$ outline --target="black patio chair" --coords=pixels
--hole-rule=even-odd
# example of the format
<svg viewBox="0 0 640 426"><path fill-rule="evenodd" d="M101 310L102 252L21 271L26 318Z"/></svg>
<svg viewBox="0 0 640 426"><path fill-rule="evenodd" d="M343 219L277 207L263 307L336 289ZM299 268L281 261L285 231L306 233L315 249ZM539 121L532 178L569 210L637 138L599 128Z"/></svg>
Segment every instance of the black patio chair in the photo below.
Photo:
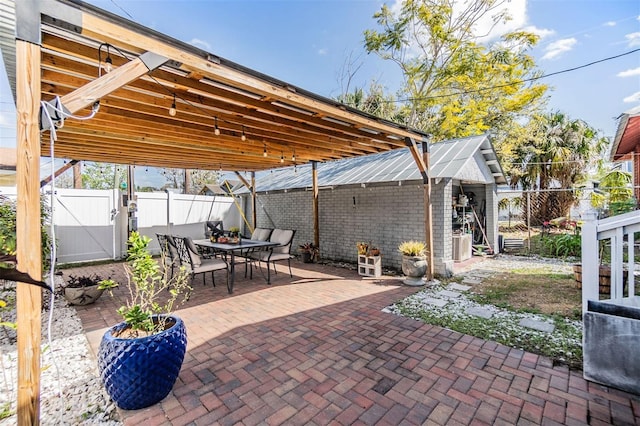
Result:
<svg viewBox="0 0 640 426"><path fill-rule="evenodd" d="M171 277L173 276L175 268L180 266L180 260L179 255L172 235L156 234L158 242L160 247L162 260L165 270L170 268Z"/></svg>
<svg viewBox="0 0 640 426"><path fill-rule="evenodd" d="M229 265L223 258L204 258L199 255L196 247L191 238L187 237L174 237L181 264L187 268L191 275L192 283L196 274L203 274L203 284L206 284L206 273L211 272L214 288L215 286L215 279L214 272L218 270L226 269L227 285L229 281Z"/></svg>
<svg viewBox="0 0 640 426"><path fill-rule="evenodd" d="M260 262L264 261L267 265L267 282L270 283L270 263L273 263L274 269L274 273L277 274L275 263L277 261L287 260L291 278L292 274L290 261L293 256L291 254L291 249L293 240L296 230L273 229L268 241L278 243L278 246L270 247L263 251L259 251L251 255L251 258Z"/></svg>

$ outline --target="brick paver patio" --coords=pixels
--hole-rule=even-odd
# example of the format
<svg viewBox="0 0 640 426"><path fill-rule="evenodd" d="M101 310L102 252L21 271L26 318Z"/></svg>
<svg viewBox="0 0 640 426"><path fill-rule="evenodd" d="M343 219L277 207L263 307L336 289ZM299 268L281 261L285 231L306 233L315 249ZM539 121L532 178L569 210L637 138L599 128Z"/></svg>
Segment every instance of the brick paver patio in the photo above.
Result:
<svg viewBox="0 0 640 426"><path fill-rule="evenodd" d="M640 397L585 381L580 371L571 371L543 357L383 312L382 308L415 291L392 278L362 279L353 270L293 262L294 277L290 278L284 265L279 265L273 284L269 286L258 276L244 281L241 266L236 271L236 292L232 295L227 295L223 273L217 274L217 287L203 286L200 277L195 281L192 299L177 313L187 323L188 349L179 378L171 394L159 404L139 411L120 411L126 425L256 425L260 424L321 425L387 425L578 424L640 424ZM94 353L105 328L119 321L115 313L120 289L113 300L106 294L94 305L77 308ZM105 265L65 271L65 275L92 272L116 278L122 277L121 265Z"/></svg>

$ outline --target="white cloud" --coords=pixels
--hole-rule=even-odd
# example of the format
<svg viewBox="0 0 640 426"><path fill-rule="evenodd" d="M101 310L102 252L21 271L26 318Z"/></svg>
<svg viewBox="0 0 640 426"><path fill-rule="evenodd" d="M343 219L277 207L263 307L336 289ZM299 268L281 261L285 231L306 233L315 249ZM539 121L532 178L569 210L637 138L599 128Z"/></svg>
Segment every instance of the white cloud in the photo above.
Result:
<svg viewBox="0 0 640 426"><path fill-rule="evenodd" d="M540 59L544 60L548 60L556 58L562 54L566 52L571 51L577 42L577 39L573 38L561 39L549 44L545 49L545 55Z"/></svg>
<svg viewBox="0 0 640 426"><path fill-rule="evenodd" d="M626 40L627 39L629 47L633 47L640 46L640 32L634 32L636 33L632 33L625 35Z"/></svg>
<svg viewBox="0 0 640 426"><path fill-rule="evenodd" d="M319 48L317 52L318 55L323 56L328 54L328 49L326 48Z"/></svg>
<svg viewBox="0 0 640 426"><path fill-rule="evenodd" d="M476 24L473 31L483 40L490 40L495 39L508 32L520 29L527 23L527 16L526 12L527 0L512 0L505 3L504 7L492 13L485 14ZM511 19L505 22L501 21L496 24L493 19L493 15L505 11ZM463 7L468 6L468 1L457 1L454 4L454 14L458 5Z"/></svg>
<svg viewBox="0 0 640 426"><path fill-rule="evenodd" d="M608 21L604 23L603 26L613 27L617 25L618 24L614 21Z"/></svg>
<svg viewBox="0 0 640 426"><path fill-rule="evenodd" d="M541 28L536 27L532 25L530 25L523 28L521 29L524 31L529 32L535 34L540 37L540 41L551 36L555 34L555 31L553 30Z"/></svg>
<svg viewBox="0 0 640 426"><path fill-rule="evenodd" d="M210 44L205 41L201 40L197 38L193 38L189 43L190 44L197 47L201 48L205 50L210 51L211 47Z"/></svg>
<svg viewBox="0 0 640 426"><path fill-rule="evenodd" d="M623 99L624 104L625 103L633 103L640 102L640 92L637 92Z"/></svg>
<svg viewBox="0 0 640 426"><path fill-rule="evenodd" d="M640 67L638 67L638 68L626 70L618 73L617 76L620 77L627 77L640 76Z"/></svg>

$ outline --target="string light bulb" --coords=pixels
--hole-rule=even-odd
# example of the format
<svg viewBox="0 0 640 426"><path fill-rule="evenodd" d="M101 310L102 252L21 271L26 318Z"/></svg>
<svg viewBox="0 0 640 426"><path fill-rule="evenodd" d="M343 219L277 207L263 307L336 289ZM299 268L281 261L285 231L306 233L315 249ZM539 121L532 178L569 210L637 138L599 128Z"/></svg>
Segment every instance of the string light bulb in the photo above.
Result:
<svg viewBox="0 0 640 426"><path fill-rule="evenodd" d="M292 161L296 162L294 161L296 161L295 150L293 150L292 159Z"/></svg>
<svg viewBox="0 0 640 426"><path fill-rule="evenodd" d="M266 144L262 144L264 145L263 153L263 157L267 157L268 153L267 155L267 151Z"/></svg>
<svg viewBox="0 0 640 426"><path fill-rule="evenodd" d="M113 64L112 59L110 56L110 45L108 44L106 45L107 49L107 56L105 60L105 64L104 69L107 74L113 70Z"/></svg>
<svg viewBox="0 0 640 426"><path fill-rule="evenodd" d="M281 154L280 163L284 163L284 158L283 151L281 151Z"/></svg>
<svg viewBox="0 0 640 426"><path fill-rule="evenodd" d="M218 126L218 120L217 115L215 118L214 116L215 124L214 131L214 135L219 136L220 134L220 130Z"/></svg>
<svg viewBox="0 0 640 426"><path fill-rule="evenodd" d="M177 111L176 108L176 100L175 102L176 96L174 92L173 97L173 101L170 108L169 109L169 115L173 117L176 116Z"/></svg>
<svg viewBox="0 0 640 426"><path fill-rule="evenodd" d="M242 128L241 141L246 141L246 137L244 127L243 125Z"/></svg>

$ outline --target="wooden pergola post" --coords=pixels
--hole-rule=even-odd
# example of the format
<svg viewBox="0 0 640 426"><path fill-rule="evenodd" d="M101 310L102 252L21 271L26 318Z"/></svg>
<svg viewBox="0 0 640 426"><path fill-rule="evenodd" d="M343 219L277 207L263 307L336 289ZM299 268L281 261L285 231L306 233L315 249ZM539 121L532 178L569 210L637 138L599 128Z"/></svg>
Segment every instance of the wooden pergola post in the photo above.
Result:
<svg viewBox="0 0 640 426"><path fill-rule="evenodd" d="M430 164L430 150L428 141L424 137L421 142L421 150L414 139L407 137L404 142L409 148L411 154L421 174L423 180L424 202L424 219L425 239L428 261L427 273L426 274L429 281L433 280L434 267L433 262L434 258L433 251L432 216L431 193Z"/></svg>
<svg viewBox="0 0 640 426"><path fill-rule="evenodd" d="M428 141L424 140L422 142L422 150L423 152L422 157L426 170L426 177L423 188L424 194L424 212L425 242L427 247L428 253L427 278L430 282L433 278L434 270L433 259L434 261L433 250L432 217L431 190L430 165L430 150Z"/></svg>
<svg viewBox="0 0 640 426"><path fill-rule="evenodd" d="M40 164L40 139L39 118L41 94L41 74L40 15L33 12L40 10L40 2L36 0L16 2L16 99L17 133L16 147L17 151L16 176L17 182L17 217L16 222L17 268L39 281L42 277L39 176ZM39 287L19 282L17 286L17 336L18 370L17 421L19 426L39 425L40 397L40 359L42 291Z"/></svg>
<svg viewBox="0 0 640 426"><path fill-rule="evenodd" d="M252 222L254 231L257 226L257 219L256 204L257 198L255 184L255 172L251 172L251 200Z"/></svg>
<svg viewBox="0 0 640 426"><path fill-rule="evenodd" d="M319 229L319 194L318 181L317 162L312 160L312 183L313 205L312 203L314 234L314 246L318 248L320 244Z"/></svg>

